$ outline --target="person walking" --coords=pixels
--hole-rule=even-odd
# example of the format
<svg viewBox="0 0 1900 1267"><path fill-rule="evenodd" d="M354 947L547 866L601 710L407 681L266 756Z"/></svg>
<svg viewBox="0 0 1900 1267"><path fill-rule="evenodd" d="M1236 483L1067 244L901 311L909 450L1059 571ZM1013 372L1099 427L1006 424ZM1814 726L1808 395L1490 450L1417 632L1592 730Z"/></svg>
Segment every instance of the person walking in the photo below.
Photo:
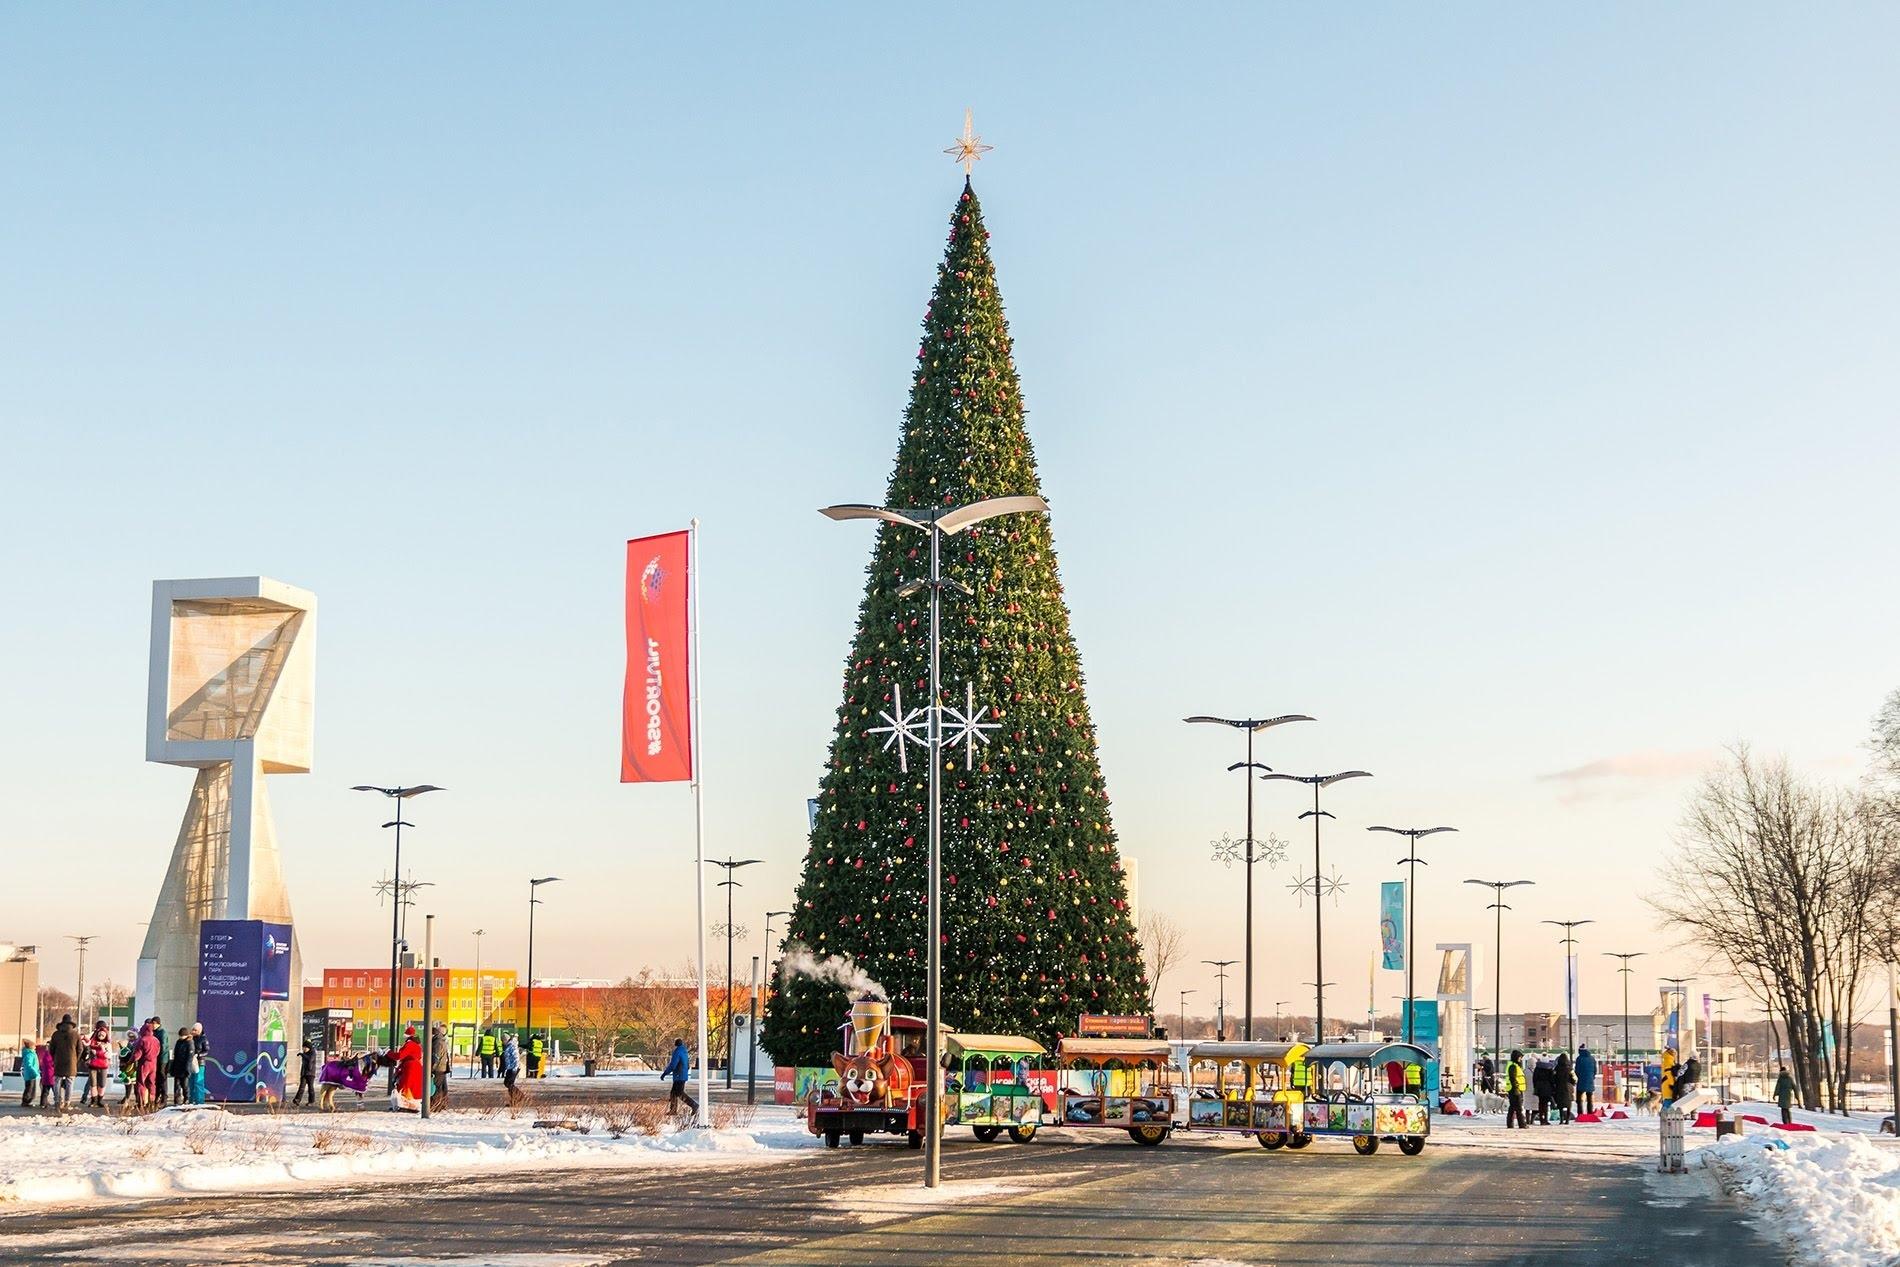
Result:
<svg viewBox="0 0 1900 1267"><path fill-rule="evenodd" d="M306 1037L299 1054L298 1086L292 1101L293 1106L300 1103L305 1103L313 1107L315 1103L316 1053L313 1043Z"/></svg>
<svg viewBox="0 0 1900 1267"><path fill-rule="evenodd" d="M1595 1089L1597 1084L1598 1070L1597 1060L1586 1043L1580 1044L1574 1067L1576 1079L1576 1102L1579 1115L1595 1112Z"/></svg>
<svg viewBox="0 0 1900 1267"><path fill-rule="evenodd" d="M31 1108L37 1094L40 1075L39 1055L36 1045L31 1041L23 1043L20 1060L23 1090L22 1107Z"/></svg>
<svg viewBox="0 0 1900 1267"><path fill-rule="evenodd" d="M171 1105L182 1105L190 1101L190 1092L195 1056L188 1031L181 1031L171 1049L168 1063L169 1083L171 1091L170 1101Z"/></svg>
<svg viewBox="0 0 1900 1267"><path fill-rule="evenodd" d="M671 1093L669 1099L669 1112L677 1112L682 1099L696 1116L699 1109L699 1102L687 1092L687 1082L690 1071L690 1054L683 1038L677 1038L661 1077L671 1080Z"/></svg>
<svg viewBox="0 0 1900 1267"><path fill-rule="evenodd" d="M1558 1055L1553 1069L1552 1080L1553 1097L1559 1110L1559 1124L1571 1124L1571 1109L1576 1087L1576 1080L1567 1051Z"/></svg>
<svg viewBox="0 0 1900 1267"><path fill-rule="evenodd" d="M69 1111L72 1080L79 1075L82 1057L82 1037L70 1014L64 1014L54 1030L50 1043L55 1081L54 1107L61 1112Z"/></svg>
<svg viewBox="0 0 1900 1267"><path fill-rule="evenodd" d="M480 1063L480 1078L491 1079L495 1076L495 1068L498 1051L498 1045L492 1025L481 1036L479 1047Z"/></svg>
<svg viewBox="0 0 1900 1267"><path fill-rule="evenodd" d="M520 1068L520 1053L516 1035L511 1031L506 1037L501 1049L501 1063L504 1085L508 1102L511 1107L517 1105L520 1101L522 1093L515 1087Z"/></svg>
<svg viewBox="0 0 1900 1267"><path fill-rule="evenodd" d="M1494 1066L1490 1056L1480 1058L1477 1071L1478 1075L1478 1088L1481 1093L1488 1095L1497 1095L1496 1076Z"/></svg>
<svg viewBox="0 0 1900 1267"><path fill-rule="evenodd" d="M1778 1077L1774 1087L1773 1095L1778 1105L1782 1124L1786 1126L1792 1124L1792 1101L1795 1090L1795 1085L1786 1065L1782 1064L1780 1068Z"/></svg>
<svg viewBox="0 0 1900 1267"><path fill-rule="evenodd" d="M430 1062L433 1087L430 1099L431 1113L442 1111L448 1103L448 1090L452 1061L452 1050L445 1026L439 1021L432 1025L430 1034L431 1050Z"/></svg>
<svg viewBox="0 0 1900 1267"><path fill-rule="evenodd" d="M1522 1062L1523 1056L1520 1050L1512 1050L1505 1074L1505 1084L1508 1104L1506 1128L1527 1128L1523 1105L1526 1080Z"/></svg>

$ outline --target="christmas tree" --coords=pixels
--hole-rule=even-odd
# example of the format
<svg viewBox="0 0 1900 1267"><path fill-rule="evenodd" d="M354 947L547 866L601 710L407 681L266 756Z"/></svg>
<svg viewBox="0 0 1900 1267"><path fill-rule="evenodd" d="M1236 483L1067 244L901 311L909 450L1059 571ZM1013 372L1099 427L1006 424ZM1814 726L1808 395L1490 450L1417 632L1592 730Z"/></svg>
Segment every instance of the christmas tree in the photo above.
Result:
<svg viewBox="0 0 1900 1267"><path fill-rule="evenodd" d="M996 518L943 541L943 576L974 591L944 590L941 626L942 703L962 709L969 695L992 710L988 743L945 750L942 777L943 1017L959 1029L1027 1034L1047 1044L1074 1029L1079 1012L1143 1012L1147 987L1047 515ZM925 750L913 746L905 773L882 735L867 734L900 699L906 711L928 702L928 593L899 597L904 582L928 573L929 538L920 530L880 524L846 671L842 703L787 937L819 960L845 956L888 991L894 1011L922 1014L926 998L928 817ZM1041 493L982 211L966 178L928 309L886 505L901 508L960 505L992 497ZM827 1064L850 1000L838 980L787 972L768 1005L764 1043L780 1064Z"/></svg>

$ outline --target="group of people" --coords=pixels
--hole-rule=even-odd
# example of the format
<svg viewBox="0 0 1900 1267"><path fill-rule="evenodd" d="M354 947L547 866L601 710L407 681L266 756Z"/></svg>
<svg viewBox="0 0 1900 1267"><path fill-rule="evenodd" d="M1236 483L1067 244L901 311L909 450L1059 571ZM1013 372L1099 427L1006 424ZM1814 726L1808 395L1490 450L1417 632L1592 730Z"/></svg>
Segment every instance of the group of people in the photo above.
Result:
<svg viewBox="0 0 1900 1267"><path fill-rule="evenodd" d="M1586 1043L1580 1044L1574 1062L1568 1052L1561 1052L1553 1059L1540 1056L1527 1071L1523 1051L1514 1049L1504 1070L1500 1089L1498 1073L1488 1056L1479 1061L1480 1088L1488 1094L1504 1096L1507 1102L1507 1128L1527 1128L1530 1123L1551 1124L1551 1109L1556 1109L1559 1125L1573 1122L1573 1106L1577 1114L1594 1112L1599 1064ZM1525 1100L1527 1091L1534 1101L1534 1108L1526 1111Z"/></svg>
<svg viewBox="0 0 1900 1267"><path fill-rule="evenodd" d="M413 1024L405 1028L404 1041L394 1050L375 1056L376 1063L394 1071L391 1089L392 1107L415 1112L426 1093L432 1114L447 1106L453 1063L453 1046L445 1026L439 1021L430 1026L429 1077L426 1089L423 1074L423 1051L418 1030ZM480 1039L481 1077L490 1078L499 1070L510 1104L517 1103L523 1094L515 1085L523 1067L523 1055L514 1032L499 1037L492 1027ZM298 1085L291 1104L316 1104L320 1054L307 1038L299 1054ZM529 1058L530 1068L540 1054L541 1039L535 1038Z"/></svg>
<svg viewBox="0 0 1900 1267"><path fill-rule="evenodd" d="M142 1109L163 1107L169 1097L172 1104L205 1102L204 1069L210 1048L200 1023L184 1028L168 1046L168 1034L159 1016L148 1018L135 1030L128 1029L116 1043L106 1020L98 1020L89 1035L66 1013L45 1040L24 1045L19 1060L23 1084L22 1105L69 1111L77 1082L81 1106L104 1108L106 1087L115 1069L123 1090L120 1104L131 1103Z"/></svg>

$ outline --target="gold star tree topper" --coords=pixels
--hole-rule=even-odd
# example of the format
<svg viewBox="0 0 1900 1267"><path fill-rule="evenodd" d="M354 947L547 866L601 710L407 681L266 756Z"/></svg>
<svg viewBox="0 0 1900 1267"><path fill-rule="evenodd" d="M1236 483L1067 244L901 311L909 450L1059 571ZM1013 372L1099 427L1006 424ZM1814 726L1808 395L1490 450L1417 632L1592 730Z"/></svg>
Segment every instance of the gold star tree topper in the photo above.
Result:
<svg viewBox="0 0 1900 1267"><path fill-rule="evenodd" d="M967 177L971 172L974 164L985 153L990 151L995 147L982 143L980 136L974 134L972 110L966 109L962 134L953 145L942 151L961 164Z"/></svg>

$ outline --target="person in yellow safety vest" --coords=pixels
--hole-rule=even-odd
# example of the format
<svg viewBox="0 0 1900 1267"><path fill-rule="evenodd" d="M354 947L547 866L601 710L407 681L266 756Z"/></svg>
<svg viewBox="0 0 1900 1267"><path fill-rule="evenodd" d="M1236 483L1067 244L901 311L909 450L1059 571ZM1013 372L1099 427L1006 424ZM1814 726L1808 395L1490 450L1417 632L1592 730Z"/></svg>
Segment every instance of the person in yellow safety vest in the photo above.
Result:
<svg viewBox="0 0 1900 1267"><path fill-rule="evenodd" d="M1522 1050L1513 1050L1506 1071L1505 1084L1508 1102L1507 1117L1507 1129L1512 1127L1527 1128L1523 1110L1523 1100L1526 1084Z"/></svg>
<svg viewBox="0 0 1900 1267"><path fill-rule="evenodd" d="M481 1035L479 1051L481 1065L481 1077L487 1079L495 1077L495 1065L498 1052L498 1045L492 1027Z"/></svg>
<svg viewBox="0 0 1900 1267"><path fill-rule="evenodd" d="M1422 1066L1415 1063L1407 1063L1404 1067L1404 1083L1406 1091L1418 1095L1422 1095Z"/></svg>
<svg viewBox="0 0 1900 1267"><path fill-rule="evenodd" d="M543 1078L543 1039L537 1035L531 1038L529 1060L529 1078Z"/></svg>
<svg viewBox="0 0 1900 1267"><path fill-rule="evenodd" d="M1304 1093L1308 1086L1309 1077L1307 1065L1302 1061L1296 1061L1293 1065L1291 1071L1291 1085L1294 1090Z"/></svg>

